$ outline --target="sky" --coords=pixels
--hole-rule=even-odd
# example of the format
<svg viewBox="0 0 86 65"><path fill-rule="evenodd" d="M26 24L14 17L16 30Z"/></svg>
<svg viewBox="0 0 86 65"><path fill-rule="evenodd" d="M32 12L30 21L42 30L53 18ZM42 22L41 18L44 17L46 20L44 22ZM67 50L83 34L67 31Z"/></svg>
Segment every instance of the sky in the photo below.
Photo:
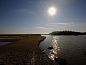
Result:
<svg viewBox="0 0 86 65"><path fill-rule="evenodd" d="M19 34L20 33L29 34L34 33L32 34L37 33L35 34L44 33L49 33L53 31L59 31L68 30L75 31L86 32L86 0L0 0L0 34L17 33ZM56 8L56 15L52 16L51 17L48 13L48 9L52 6Z"/></svg>

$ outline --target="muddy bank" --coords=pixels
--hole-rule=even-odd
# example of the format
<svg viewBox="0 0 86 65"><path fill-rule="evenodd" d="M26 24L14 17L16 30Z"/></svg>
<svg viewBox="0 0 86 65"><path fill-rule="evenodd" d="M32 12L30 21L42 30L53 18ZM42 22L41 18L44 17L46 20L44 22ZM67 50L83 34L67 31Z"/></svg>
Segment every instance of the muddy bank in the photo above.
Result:
<svg viewBox="0 0 86 65"><path fill-rule="evenodd" d="M6 45L2 47L0 47L0 64L5 65L54 65L54 62L49 59L47 55L43 52L42 53L39 47L38 48L39 43L45 39L46 38L39 35L37 36L38 35L34 36L29 37L31 38L27 37L24 37L23 39L13 42L12 44Z"/></svg>

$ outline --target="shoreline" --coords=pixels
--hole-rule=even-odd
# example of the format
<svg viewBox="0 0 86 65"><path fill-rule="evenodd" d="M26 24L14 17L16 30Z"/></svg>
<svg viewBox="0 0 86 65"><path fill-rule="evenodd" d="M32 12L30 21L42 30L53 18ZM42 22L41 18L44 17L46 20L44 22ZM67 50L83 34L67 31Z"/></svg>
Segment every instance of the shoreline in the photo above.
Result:
<svg viewBox="0 0 86 65"><path fill-rule="evenodd" d="M45 40L47 38L44 36L43 35L41 40L39 40L39 43L37 45L39 46L41 42Z"/></svg>
<svg viewBox="0 0 86 65"><path fill-rule="evenodd" d="M24 39L19 40L7 45L0 47L0 64L9 65L17 65L15 64L22 65L34 65L32 64L37 65L42 65L40 64L44 65L46 64L46 65L50 64L48 65L54 65L54 62L48 58L48 57L44 52L43 53L39 47L39 45L46 37L39 35L35 35L37 36L33 35L33 36L29 38L27 37L22 38Z"/></svg>

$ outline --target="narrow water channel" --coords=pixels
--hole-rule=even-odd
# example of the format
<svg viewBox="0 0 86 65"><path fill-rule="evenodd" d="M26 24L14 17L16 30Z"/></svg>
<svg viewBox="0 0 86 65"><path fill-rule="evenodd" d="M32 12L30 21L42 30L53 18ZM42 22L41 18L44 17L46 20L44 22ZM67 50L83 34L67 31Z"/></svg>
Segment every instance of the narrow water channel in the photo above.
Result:
<svg viewBox="0 0 86 65"><path fill-rule="evenodd" d="M10 43L12 42L0 42L0 46L2 46Z"/></svg>

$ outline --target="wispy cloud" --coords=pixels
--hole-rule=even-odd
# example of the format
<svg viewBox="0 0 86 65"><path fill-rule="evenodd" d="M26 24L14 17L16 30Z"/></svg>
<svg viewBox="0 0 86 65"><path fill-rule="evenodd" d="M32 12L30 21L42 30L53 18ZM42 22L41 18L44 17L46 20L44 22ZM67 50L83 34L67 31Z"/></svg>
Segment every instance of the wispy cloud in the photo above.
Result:
<svg viewBox="0 0 86 65"><path fill-rule="evenodd" d="M35 28L46 29L50 29L57 26L70 26L75 24L73 23L61 23L53 22L53 23L41 24L36 24L37 27ZM42 25L43 25L43 26L42 27Z"/></svg>
<svg viewBox="0 0 86 65"><path fill-rule="evenodd" d="M70 4L74 2L76 0L57 0L57 2L59 2L61 4L65 5L66 4Z"/></svg>
<svg viewBox="0 0 86 65"><path fill-rule="evenodd" d="M43 27L39 26L34 28L39 29L53 29L48 27Z"/></svg>
<svg viewBox="0 0 86 65"><path fill-rule="evenodd" d="M61 25L65 26L66 25L72 25L74 23L54 23L56 22L52 23L46 24L46 26L52 26Z"/></svg>
<svg viewBox="0 0 86 65"><path fill-rule="evenodd" d="M16 10L15 11L15 12L22 13L30 14L31 15L35 15L36 14L35 11L34 11L27 9L18 9Z"/></svg>
<svg viewBox="0 0 86 65"><path fill-rule="evenodd" d="M55 23L58 25L70 25L72 23Z"/></svg>

